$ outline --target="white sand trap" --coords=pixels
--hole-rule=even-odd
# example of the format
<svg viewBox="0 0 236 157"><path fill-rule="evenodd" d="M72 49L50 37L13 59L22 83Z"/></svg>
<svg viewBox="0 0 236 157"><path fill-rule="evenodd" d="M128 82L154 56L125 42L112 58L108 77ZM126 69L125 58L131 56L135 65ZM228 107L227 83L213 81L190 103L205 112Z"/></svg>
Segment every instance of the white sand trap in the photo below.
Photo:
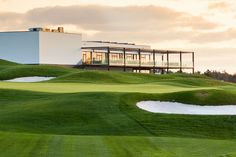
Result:
<svg viewBox="0 0 236 157"><path fill-rule="evenodd" d="M30 77L22 77L9 80L5 80L5 82L37 82L46 81L56 78L54 77L45 77L34 76Z"/></svg>
<svg viewBox="0 0 236 157"><path fill-rule="evenodd" d="M236 105L232 105L214 106L206 106L192 105L180 103L172 102L151 101L150 101L141 101L143 102L138 102L136 105L141 109L154 113L176 114L198 115L236 115Z"/></svg>

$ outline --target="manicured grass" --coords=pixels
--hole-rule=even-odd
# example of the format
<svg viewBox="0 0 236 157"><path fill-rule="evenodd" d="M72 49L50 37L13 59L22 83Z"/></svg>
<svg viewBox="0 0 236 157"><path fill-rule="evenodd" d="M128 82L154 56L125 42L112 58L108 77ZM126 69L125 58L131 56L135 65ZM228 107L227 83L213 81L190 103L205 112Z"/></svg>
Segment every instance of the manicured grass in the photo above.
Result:
<svg viewBox="0 0 236 157"><path fill-rule="evenodd" d="M139 101L148 100L175 101L192 104L207 105L215 105L236 104L236 85L214 80L201 75L176 74L164 75L140 74L119 72L89 71L75 69L55 66L41 65L25 65L17 64L0 60L0 80L29 76L53 76L58 78L47 82L37 83L16 83L0 82L0 156L7 157L23 156L28 157L46 156L51 157L67 157L80 156L93 157L97 156L108 157L199 157L207 156L212 157L232 157L236 156L236 116L206 116L174 115L151 113L141 110L134 105Z"/></svg>
<svg viewBox="0 0 236 157"><path fill-rule="evenodd" d="M91 157L132 157L130 156L139 157L188 157L192 156L197 157L236 157L236 141L226 140L211 140L205 139L183 138L157 137L129 136L70 136L35 134L4 133L0 133L0 155L6 157L17 157L21 156L28 157L76 157L80 156Z"/></svg>

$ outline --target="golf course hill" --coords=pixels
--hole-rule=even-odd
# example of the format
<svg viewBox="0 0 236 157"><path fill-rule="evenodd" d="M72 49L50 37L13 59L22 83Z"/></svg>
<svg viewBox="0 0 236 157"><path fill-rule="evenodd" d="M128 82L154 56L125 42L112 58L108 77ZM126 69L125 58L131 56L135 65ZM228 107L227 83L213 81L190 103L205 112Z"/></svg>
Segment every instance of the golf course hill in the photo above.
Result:
<svg viewBox="0 0 236 157"><path fill-rule="evenodd" d="M236 105L236 84L215 80L200 74L167 74L163 75L136 73L107 71L84 70L70 67L66 67L46 65L26 65L0 60L0 157L17 157L21 156L26 157L75 157L79 156L86 157L198 157L210 156L215 157L236 157L236 116L232 115L195 115L152 113L141 109L136 106L137 103L143 101L163 101L206 106ZM26 77L52 77L51 80L39 82L8 82L7 80Z"/></svg>

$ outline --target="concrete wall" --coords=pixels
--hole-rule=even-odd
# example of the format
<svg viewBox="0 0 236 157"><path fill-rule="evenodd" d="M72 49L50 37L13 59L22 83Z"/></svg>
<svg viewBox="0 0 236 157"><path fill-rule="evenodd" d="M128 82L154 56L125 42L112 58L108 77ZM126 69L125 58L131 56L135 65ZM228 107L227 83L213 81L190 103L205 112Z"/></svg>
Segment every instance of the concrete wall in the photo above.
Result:
<svg viewBox="0 0 236 157"><path fill-rule="evenodd" d="M1 32L0 35L0 59L8 60L11 61L19 63L30 64L38 64L39 62L39 32Z"/></svg>
<svg viewBox="0 0 236 157"><path fill-rule="evenodd" d="M73 65L77 65L82 63L82 54L81 50L82 42L82 35L78 34L61 33L45 32L38 32L40 33L39 38L40 48L39 46L40 54L40 64L52 64Z"/></svg>

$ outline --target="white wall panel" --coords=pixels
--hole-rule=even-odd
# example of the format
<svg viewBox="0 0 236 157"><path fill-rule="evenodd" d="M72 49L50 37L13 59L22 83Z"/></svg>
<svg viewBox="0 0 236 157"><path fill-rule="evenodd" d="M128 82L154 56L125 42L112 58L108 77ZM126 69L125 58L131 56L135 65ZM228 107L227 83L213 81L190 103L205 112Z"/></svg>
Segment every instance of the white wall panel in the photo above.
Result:
<svg viewBox="0 0 236 157"><path fill-rule="evenodd" d="M82 54L81 50L82 42L82 35L78 34L60 33L44 32L40 32L40 42L39 40L40 46L40 64L55 64L70 65L74 65L81 64L82 62Z"/></svg>
<svg viewBox="0 0 236 157"><path fill-rule="evenodd" d="M37 32L1 32L0 35L0 59L8 60L11 61L19 63L30 64L38 64L39 62L39 33Z"/></svg>

